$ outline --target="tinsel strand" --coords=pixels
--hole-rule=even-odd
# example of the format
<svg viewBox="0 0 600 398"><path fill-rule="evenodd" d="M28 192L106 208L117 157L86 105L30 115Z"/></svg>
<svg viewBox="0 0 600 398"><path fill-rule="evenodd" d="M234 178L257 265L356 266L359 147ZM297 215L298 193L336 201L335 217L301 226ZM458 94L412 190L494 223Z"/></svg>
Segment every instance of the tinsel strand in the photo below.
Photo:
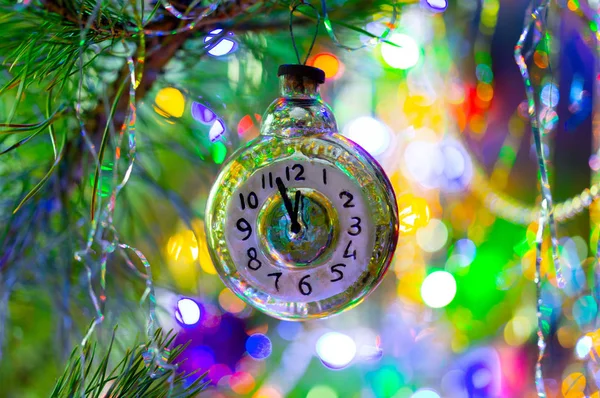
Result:
<svg viewBox="0 0 600 398"><path fill-rule="evenodd" d="M397 17L398 15L397 4L396 0L392 3L392 15L390 21L386 23L386 27L380 36L372 38L365 43L359 46L349 46L342 43L338 38L334 31L332 22L329 16L327 8L326 0L321 0L321 5L324 24L326 30L330 38L337 47L350 51L358 50L370 46L374 46L385 40L396 28Z"/></svg>
<svg viewBox="0 0 600 398"><path fill-rule="evenodd" d="M559 259L558 242L552 197L551 188L549 183L543 142L539 127L539 122L536 107L534 90L530 78L526 60L523 54L523 47L532 25L536 23L540 18L541 13L549 6L549 0L546 0L531 13L531 17L526 23L521 35L515 48L515 60L520 70L525 86L528 105L528 113L530 121L532 133L534 138L539 170L539 176L542 196L545 201L545 210L547 213L548 225L550 232L553 264L555 268L556 272L557 285L562 288L564 285L564 279L562 273ZM539 41L539 36L533 38L532 48L535 48Z"/></svg>
<svg viewBox="0 0 600 398"><path fill-rule="evenodd" d="M542 199L542 210L540 214L536 236L536 253L535 274L536 296L537 338L538 354L535 367L535 384L538 397L545 398L546 396L542 365L542 360L544 356L546 348L546 344L544 330L543 307L543 302L541 294L542 290L542 282L541 267L543 254L542 249L545 225L547 220L546 205L546 199Z"/></svg>
<svg viewBox="0 0 600 398"><path fill-rule="evenodd" d="M551 242L553 263L556 271L557 285L563 288L564 282L558 256L558 241L553 211L551 187L549 183L543 144L539 126L539 122L536 109L535 94L529 74L525 56L523 54L523 47L532 26L535 25L537 32L534 33L531 46L533 52L540 40L539 32L544 30L540 20L542 12L546 10L550 2L546 0L541 3L531 14L530 18L526 20L523 30L515 48L515 60L518 66L525 85L526 95L528 106L528 113L535 144L538 163L542 198L536 242L536 273L535 277L536 289L536 303L538 346L538 356L535 368L535 383L538 396L542 398L546 397L545 385L543 376L542 361L546 348L546 343L544 333L543 306L543 301L541 293L541 279L542 247L545 225L548 224Z"/></svg>
<svg viewBox="0 0 600 398"><path fill-rule="evenodd" d="M224 0L218 0L212 3L205 7L203 11L199 13L193 21L179 28L173 30L167 31L160 31L149 29L140 29L138 28L134 31L138 32L142 31L144 35L148 37L160 37L178 34L184 32L193 30L200 21L214 12L222 2Z"/></svg>

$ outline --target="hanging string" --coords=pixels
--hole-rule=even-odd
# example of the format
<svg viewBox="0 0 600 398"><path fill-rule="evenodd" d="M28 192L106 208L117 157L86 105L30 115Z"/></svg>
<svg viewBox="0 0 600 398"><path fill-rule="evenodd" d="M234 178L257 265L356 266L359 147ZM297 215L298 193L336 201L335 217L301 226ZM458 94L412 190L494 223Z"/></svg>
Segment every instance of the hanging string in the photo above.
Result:
<svg viewBox="0 0 600 398"><path fill-rule="evenodd" d="M290 11L289 25L289 29L293 47L297 58L298 64L306 64L309 58L317 38L320 22L320 15L317 9L312 5L302 0L301 2L292 7ZM299 51L297 47L296 40L293 31L293 19L294 13L300 6L306 6L312 9L315 13L317 18L314 35L313 36L312 41L306 55L304 62L301 62Z"/></svg>

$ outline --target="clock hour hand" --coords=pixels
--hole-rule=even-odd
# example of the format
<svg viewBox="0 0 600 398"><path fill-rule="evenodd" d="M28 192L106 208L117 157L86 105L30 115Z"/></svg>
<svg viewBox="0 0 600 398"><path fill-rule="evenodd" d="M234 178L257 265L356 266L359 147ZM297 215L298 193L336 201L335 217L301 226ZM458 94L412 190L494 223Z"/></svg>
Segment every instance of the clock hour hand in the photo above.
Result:
<svg viewBox="0 0 600 398"><path fill-rule="evenodd" d="M291 221L291 231L295 233L300 232L301 227L297 219L300 198L299 191L296 192L295 205L296 206L292 207L292 203L287 193L287 190L280 177L276 177L275 181L278 188Z"/></svg>

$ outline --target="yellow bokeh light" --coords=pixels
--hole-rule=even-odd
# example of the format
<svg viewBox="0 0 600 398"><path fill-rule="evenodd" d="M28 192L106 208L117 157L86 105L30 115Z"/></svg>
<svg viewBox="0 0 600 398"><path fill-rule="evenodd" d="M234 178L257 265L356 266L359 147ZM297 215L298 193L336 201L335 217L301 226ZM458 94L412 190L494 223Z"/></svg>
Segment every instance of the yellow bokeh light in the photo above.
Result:
<svg viewBox="0 0 600 398"><path fill-rule="evenodd" d="M460 333L455 333L452 338L451 343L451 347L454 353L462 352L468 348L469 346L469 341L468 337L464 334Z"/></svg>
<svg viewBox="0 0 600 398"><path fill-rule="evenodd" d="M167 254L175 260L180 260L186 262L196 261L198 257L198 244L196 238L191 230L187 230L176 234L169 238L167 245Z"/></svg>
<svg viewBox="0 0 600 398"><path fill-rule="evenodd" d="M422 302L420 287L425 276L425 271L423 267L410 270L401 274L398 281L397 290L398 297L407 300L411 302L420 303Z"/></svg>
<svg viewBox="0 0 600 398"><path fill-rule="evenodd" d="M509 321L506 325L504 329L504 338L507 343L512 346L519 346L524 344L527 340L533 331L534 324L533 326L529 319L523 316L516 316Z"/></svg>
<svg viewBox="0 0 600 398"><path fill-rule="evenodd" d="M425 226L429 223L430 217L430 209L426 200L411 194L404 194L398 199L399 225L400 232L408 234L416 232L417 229Z"/></svg>
<svg viewBox="0 0 600 398"><path fill-rule="evenodd" d="M211 260L206 241L203 222L200 220L193 220L192 225L193 231L188 229L178 232L169 238L165 251L169 260L169 269L174 280L179 287L185 289L193 289L199 277L197 263L206 274L216 275L216 271Z"/></svg>
<svg viewBox="0 0 600 398"><path fill-rule="evenodd" d="M557 331L557 337L560 345L565 348L569 349L575 347L578 339L579 335L577 328L573 326L561 326Z"/></svg>
<svg viewBox="0 0 600 398"><path fill-rule="evenodd" d="M481 134L485 131L487 127L487 123L484 117L480 115L476 114L471 117L469 124L469 125L472 132L477 134Z"/></svg>
<svg viewBox="0 0 600 398"><path fill-rule="evenodd" d="M263 386L254 394L252 398L281 398L282 396L280 392L273 387L271 386Z"/></svg>
<svg viewBox="0 0 600 398"><path fill-rule="evenodd" d="M183 114L185 106L185 99L180 90L172 87L167 87L160 90L156 95L154 109L159 115L166 117L181 117Z"/></svg>
<svg viewBox="0 0 600 398"><path fill-rule="evenodd" d="M198 260L203 271L207 273L207 274L216 275L216 269L215 269L211 259L207 244L207 241L205 233L204 223L201 219L196 219L192 221L192 227L196 234L199 240L198 249Z"/></svg>
<svg viewBox="0 0 600 398"><path fill-rule="evenodd" d="M586 379L583 373L575 372L570 374L563 380L561 388L562 394L564 398L581 398L585 397L585 393Z"/></svg>
<svg viewBox="0 0 600 398"><path fill-rule="evenodd" d="M479 99L485 102L488 102L492 100L494 93L493 87L489 84L481 82L477 84L476 92Z"/></svg>

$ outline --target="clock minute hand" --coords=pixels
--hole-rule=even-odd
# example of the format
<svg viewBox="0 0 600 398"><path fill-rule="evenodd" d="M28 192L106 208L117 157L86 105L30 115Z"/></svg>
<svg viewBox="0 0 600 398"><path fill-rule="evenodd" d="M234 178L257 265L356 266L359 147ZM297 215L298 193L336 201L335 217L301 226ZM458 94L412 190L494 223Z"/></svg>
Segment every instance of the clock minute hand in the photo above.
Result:
<svg viewBox="0 0 600 398"><path fill-rule="evenodd" d="M300 231L301 227L297 220L297 216L298 204L299 200L296 198L296 208L294 209L291 201L287 193L287 190L280 177L277 177L275 180L277 186L284 203L286 210L287 211L291 221L291 228L292 232L297 233ZM298 195L295 197L298 198Z"/></svg>

